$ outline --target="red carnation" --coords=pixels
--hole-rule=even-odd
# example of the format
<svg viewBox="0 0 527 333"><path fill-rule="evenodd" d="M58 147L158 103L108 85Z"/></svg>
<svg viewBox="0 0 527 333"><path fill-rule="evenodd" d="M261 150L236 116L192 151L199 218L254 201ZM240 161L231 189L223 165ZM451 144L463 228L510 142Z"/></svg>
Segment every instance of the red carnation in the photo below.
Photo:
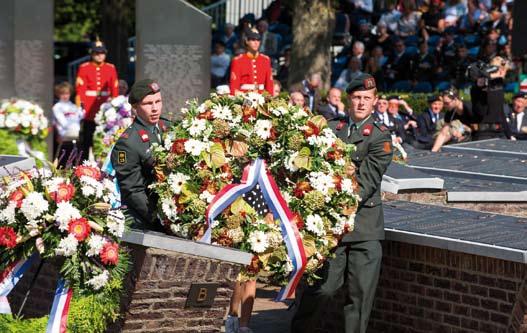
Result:
<svg viewBox="0 0 527 333"><path fill-rule="evenodd" d="M95 167L85 166L77 166L75 170L75 174L79 179L83 176L86 176L99 180L101 179L101 173L99 169Z"/></svg>
<svg viewBox="0 0 527 333"><path fill-rule="evenodd" d="M14 248L17 244L17 240L16 242L17 235L12 227L0 227L0 246L3 246L9 248Z"/></svg>
<svg viewBox="0 0 527 333"><path fill-rule="evenodd" d="M63 183L59 184L56 191L50 193L51 198L56 202L59 203L59 202L68 201L72 199L75 193L75 188L73 184L70 184Z"/></svg>
<svg viewBox="0 0 527 333"><path fill-rule="evenodd" d="M307 191L308 193L312 189L308 181L301 181L297 183L293 191L293 195L298 198L302 198Z"/></svg>
<svg viewBox="0 0 527 333"><path fill-rule="evenodd" d="M302 230L304 227L304 222L302 218L298 213L294 213L292 218L291 220L296 226L298 230Z"/></svg>
<svg viewBox="0 0 527 333"><path fill-rule="evenodd" d="M23 192L19 189L16 190L10 194L9 199L10 202L16 202L16 207L19 208L21 207L22 202L24 198L25 197Z"/></svg>
<svg viewBox="0 0 527 333"><path fill-rule="evenodd" d="M184 145L187 140L188 139L178 139L176 140L175 140L171 148L171 152L176 154L180 155L185 153L185 149Z"/></svg>
<svg viewBox="0 0 527 333"><path fill-rule="evenodd" d="M82 241L87 238L91 231L91 228L86 218L80 218L78 219L74 219L70 221L69 226L69 233L74 235L74 236L78 241Z"/></svg>
<svg viewBox="0 0 527 333"><path fill-rule="evenodd" d="M117 243L111 242L109 242L105 244L101 250L100 255L101 261L106 265L115 265L118 263L119 257L119 247Z"/></svg>
<svg viewBox="0 0 527 333"><path fill-rule="evenodd" d="M337 190L340 191L342 190L342 177L337 175L334 175L333 177L333 181Z"/></svg>

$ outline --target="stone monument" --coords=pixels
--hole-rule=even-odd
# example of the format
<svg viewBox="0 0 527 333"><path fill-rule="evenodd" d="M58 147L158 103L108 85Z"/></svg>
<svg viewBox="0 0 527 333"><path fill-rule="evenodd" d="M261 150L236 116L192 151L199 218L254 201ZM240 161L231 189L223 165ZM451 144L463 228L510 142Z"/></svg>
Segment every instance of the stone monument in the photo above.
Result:
<svg viewBox="0 0 527 333"><path fill-rule="evenodd" d="M207 15L184 1L178 0L159 0L155 1L143 0L136 0L136 25L137 47L136 80L151 78L157 80L162 88L164 109L167 116L177 118L181 108L188 99L206 97L210 90L210 58L211 36L211 18Z"/></svg>

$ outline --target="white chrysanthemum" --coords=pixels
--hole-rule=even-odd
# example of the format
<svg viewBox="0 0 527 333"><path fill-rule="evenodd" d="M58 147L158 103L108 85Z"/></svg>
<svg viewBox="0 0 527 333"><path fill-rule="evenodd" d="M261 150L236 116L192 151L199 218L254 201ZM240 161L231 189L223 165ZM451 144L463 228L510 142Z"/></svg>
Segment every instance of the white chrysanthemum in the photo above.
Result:
<svg viewBox="0 0 527 333"><path fill-rule="evenodd" d="M168 178L168 185L169 183L171 189L174 194L180 194L183 186L190 178L190 177L184 174L178 172L176 173L171 173Z"/></svg>
<svg viewBox="0 0 527 333"><path fill-rule="evenodd" d="M351 179L346 178L342 180L341 185L342 191L348 194L353 194L353 183Z"/></svg>
<svg viewBox="0 0 527 333"><path fill-rule="evenodd" d="M205 189L199 196L200 199L208 203L210 203L213 199L216 196Z"/></svg>
<svg viewBox="0 0 527 333"><path fill-rule="evenodd" d="M275 143L271 143L271 150L269 152L270 156L275 155L280 153L283 152L283 149L280 143L278 142L273 142Z"/></svg>
<svg viewBox="0 0 527 333"><path fill-rule="evenodd" d="M259 106L264 104L265 102L265 98L261 94L254 92L249 92L244 96L246 101L249 102L252 108L256 108Z"/></svg>
<svg viewBox="0 0 527 333"><path fill-rule="evenodd" d="M272 122L269 120L265 120L259 119L261 120L257 120L255 124L254 129L257 135L261 138L265 140L269 138L271 136Z"/></svg>
<svg viewBox="0 0 527 333"><path fill-rule="evenodd" d="M199 113L203 113L206 112L208 108L206 104L204 103L200 104L197 108L197 110Z"/></svg>
<svg viewBox="0 0 527 333"><path fill-rule="evenodd" d="M117 111L113 108L109 108L105 113L106 121L109 122L113 122L117 120Z"/></svg>
<svg viewBox="0 0 527 333"><path fill-rule="evenodd" d="M335 184L332 175L326 174L322 172L313 172L309 174L309 178L311 186L316 190L320 191L323 195L327 196L329 193L331 189L335 188Z"/></svg>
<svg viewBox="0 0 527 333"><path fill-rule="evenodd" d="M61 177L54 177L45 181L44 182L44 186L46 186L48 190L48 192L56 192L58 188L58 184L59 185L65 182L65 179Z"/></svg>
<svg viewBox="0 0 527 333"><path fill-rule="evenodd" d="M119 107L121 105L125 103L128 104L126 98L126 96L120 95L111 100L111 105L115 107Z"/></svg>
<svg viewBox="0 0 527 333"><path fill-rule="evenodd" d="M171 199L167 198L164 198L161 202L161 207L162 211L169 220L173 222L177 221L178 217L177 212L177 208ZM175 233L177 232L172 231Z"/></svg>
<svg viewBox="0 0 527 333"><path fill-rule="evenodd" d="M181 114L185 115L189 112L188 108L183 107L183 108L180 109Z"/></svg>
<svg viewBox="0 0 527 333"><path fill-rule="evenodd" d="M100 182L93 178L88 176L81 176L80 180L81 186L81 190L84 196L94 196L97 198L102 198L104 189L103 186Z"/></svg>
<svg viewBox="0 0 527 333"><path fill-rule="evenodd" d="M306 229L311 232L321 237L325 235L324 223L321 217L317 214L315 214L307 216L306 221Z"/></svg>
<svg viewBox="0 0 527 333"><path fill-rule="evenodd" d="M299 153L298 152L294 152L287 157L284 162L286 169L292 172L296 172L299 169L294 163L295 158L297 157Z"/></svg>
<svg viewBox="0 0 527 333"><path fill-rule="evenodd" d="M304 108L297 107L297 108L296 112L293 113L292 118L294 120L298 120L303 118L307 118L309 115L302 109Z"/></svg>
<svg viewBox="0 0 527 333"><path fill-rule="evenodd" d="M58 246L55 250L56 255L58 255L68 257L73 255L77 250L78 245L78 241L73 234L69 234L68 236L62 239L61 240Z"/></svg>
<svg viewBox="0 0 527 333"><path fill-rule="evenodd" d="M8 224L12 224L16 222L15 215L16 203L14 202L10 202L4 209L0 211L0 222Z"/></svg>
<svg viewBox="0 0 527 333"><path fill-rule="evenodd" d="M228 121L232 119L232 111L228 108L230 107L226 106L217 105L213 107L211 111L214 118Z"/></svg>
<svg viewBox="0 0 527 333"><path fill-rule="evenodd" d="M253 231L249 236L248 241L250 245L252 250L257 253L261 253L265 251L269 245L268 242L268 237L266 233L261 231Z"/></svg>
<svg viewBox="0 0 527 333"><path fill-rule="evenodd" d="M188 128L189 134L194 137L195 137L201 134L206 128L207 120L205 119L197 119L197 118L192 120L189 127Z"/></svg>
<svg viewBox="0 0 527 333"><path fill-rule="evenodd" d="M335 164L339 166L344 166L346 162L345 161L343 158L338 158L340 159L335 160Z"/></svg>
<svg viewBox="0 0 527 333"><path fill-rule="evenodd" d="M49 206L48 202L40 192L31 192L23 199L22 204L20 208L21 211L28 220L33 220L37 219L40 215L48 210Z"/></svg>
<svg viewBox="0 0 527 333"><path fill-rule="evenodd" d="M271 114L272 112L275 116L279 117L288 113L288 112L287 108L281 106L271 110Z"/></svg>
<svg viewBox="0 0 527 333"><path fill-rule="evenodd" d="M110 233L119 238L123 235L125 227L125 217L121 210L113 210L108 213L108 215L106 219L107 224L106 225Z"/></svg>
<svg viewBox="0 0 527 333"><path fill-rule="evenodd" d="M81 218L80 211L76 208L69 202L64 201L57 204L57 210L55 211L54 218L59 224L58 228L62 231L68 230L70 220L75 219Z"/></svg>
<svg viewBox="0 0 527 333"><path fill-rule="evenodd" d="M92 286L94 290L98 290L102 288L108 283L109 277L109 272L105 269L101 274L97 275L90 279L86 282L87 284Z"/></svg>
<svg viewBox="0 0 527 333"><path fill-rule="evenodd" d="M185 151L190 154L194 156L198 156L207 148L207 144L198 140L192 139L188 139L184 144Z"/></svg>
<svg viewBox="0 0 527 333"><path fill-rule="evenodd" d="M268 233L268 241L270 246L272 247L276 247L280 246L283 242L283 238L280 232L276 231L274 231Z"/></svg>
<svg viewBox="0 0 527 333"><path fill-rule="evenodd" d="M286 261L284 265L284 275L287 276L292 272L294 267L293 266L292 262L289 256L287 256Z"/></svg>
<svg viewBox="0 0 527 333"><path fill-rule="evenodd" d="M87 242L89 248L85 255L90 256L88 257L99 255L99 254L103 247L106 242L105 238L99 235L94 234L92 233L89 238Z"/></svg>
<svg viewBox="0 0 527 333"><path fill-rule="evenodd" d="M236 244L237 244L243 241L244 235L243 229L240 227L233 229L229 229L227 232L227 236L232 239L232 241Z"/></svg>
<svg viewBox="0 0 527 333"><path fill-rule="evenodd" d="M180 235L182 230L181 226L177 224L171 224L170 227L171 232L177 235Z"/></svg>

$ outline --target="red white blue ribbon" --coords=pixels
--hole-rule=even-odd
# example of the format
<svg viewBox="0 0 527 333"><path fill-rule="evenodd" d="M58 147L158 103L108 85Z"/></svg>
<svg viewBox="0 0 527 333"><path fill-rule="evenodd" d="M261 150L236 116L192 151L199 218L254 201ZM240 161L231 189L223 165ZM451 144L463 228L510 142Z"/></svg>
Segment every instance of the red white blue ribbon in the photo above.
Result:
<svg viewBox="0 0 527 333"><path fill-rule="evenodd" d="M27 269L31 266L33 262L36 258L36 254L34 254L28 258L24 260L20 260L9 265L4 271L0 273L0 313L6 314L10 314L11 312L10 306L7 297L19 281L23 276Z"/></svg>
<svg viewBox="0 0 527 333"><path fill-rule="evenodd" d="M47 326L46 333L65 333L67 330L67 323L68 315L70 307L70 303L73 293L72 289L68 287L67 283L64 279L60 278L58 282L50 315Z"/></svg>
<svg viewBox="0 0 527 333"><path fill-rule="evenodd" d="M211 243L211 227L215 218L240 196L250 191L258 182L265 200L275 218L280 220L282 236L286 245L288 256L291 258L293 269L290 275L288 284L281 289L276 299L277 301L281 301L293 295L297 285L301 278L307 262L302 240L295 223L292 221L293 216L275 181L271 175L267 170L265 161L257 159L252 163L245 167L240 184L230 184L224 187L214 198L208 207L206 213L207 229L201 241Z"/></svg>
<svg viewBox="0 0 527 333"><path fill-rule="evenodd" d="M211 244L211 236L212 226L215 218L219 215L240 196L250 191L258 182L258 172L263 161L258 159L245 167L240 184L228 184L217 193L207 208L206 213L206 218L207 228L203 236L199 241Z"/></svg>

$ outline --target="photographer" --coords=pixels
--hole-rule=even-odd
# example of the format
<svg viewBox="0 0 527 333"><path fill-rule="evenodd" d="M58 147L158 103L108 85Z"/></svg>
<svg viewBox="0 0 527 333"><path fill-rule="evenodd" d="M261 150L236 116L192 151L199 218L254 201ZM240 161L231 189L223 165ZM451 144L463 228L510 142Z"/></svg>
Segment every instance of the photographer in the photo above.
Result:
<svg viewBox="0 0 527 333"><path fill-rule="evenodd" d="M503 108L505 102L503 86L504 78L509 68L509 63L499 56L493 58L488 65L480 62L470 65L467 70L467 74L475 83L471 90L471 98L473 106L474 117L474 121L471 125L474 140L481 140L493 138L510 138L510 130L508 126Z"/></svg>

